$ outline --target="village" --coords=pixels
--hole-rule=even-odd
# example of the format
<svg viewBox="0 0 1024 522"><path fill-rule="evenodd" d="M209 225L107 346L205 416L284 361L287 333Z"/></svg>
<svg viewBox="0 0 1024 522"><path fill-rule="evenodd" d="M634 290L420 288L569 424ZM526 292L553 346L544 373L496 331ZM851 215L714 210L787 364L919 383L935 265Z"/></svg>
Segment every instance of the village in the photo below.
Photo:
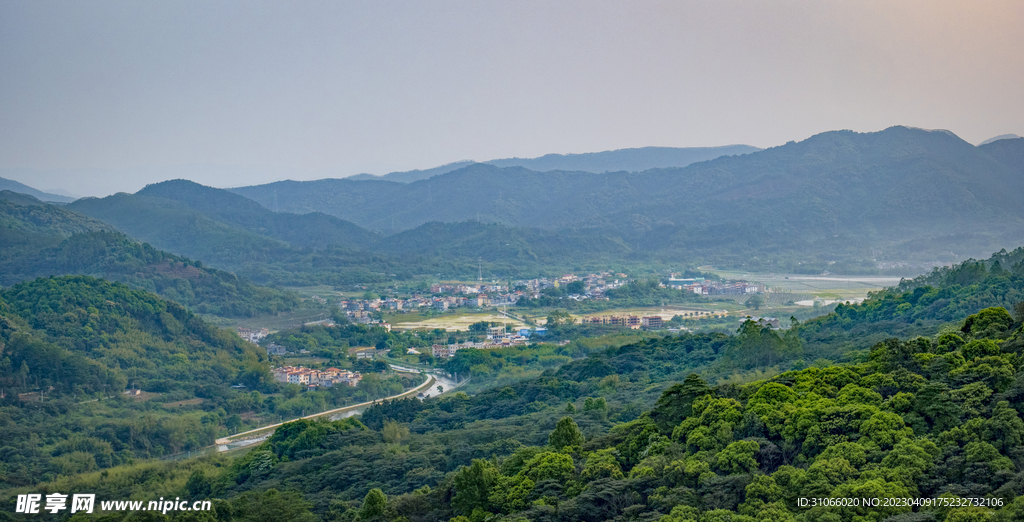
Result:
<svg viewBox="0 0 1024 522"><path fill-rule="evenodd" d="M578 301L589 300L609 300L605 292L622 286L628 282L626 274L606 272L584 276L569 274L556 278L544 278L514 281L511 286L496 284L439 283L431 285L428 296L415 294L409 298L367 299L341 300L338 305L353 323L372 324L380 322L374 319L373 313L380 311L400 312L430 309L441 313L453 308L515 307L521 299L535 299L542 296L545 289L566 289L564 298ZM743 281L728 282L708 280L701 278L677 279L673 277L661 286L707 296L726 295L743 295L767 292L765 285ZM643 318L627 319L625 323L612 319L598 323L637 327L660 327L660 325L642 323Z"/></svg>
<svg viewBox="0 0 1024 522"><path fill-rule="evenodd" d="M338 385L357 386L363 376L358 372L354 372L333 367L319 370L302 367L285 366L270 369L272 374L277 382L295 384L312 388L328 388Z"/></svg>

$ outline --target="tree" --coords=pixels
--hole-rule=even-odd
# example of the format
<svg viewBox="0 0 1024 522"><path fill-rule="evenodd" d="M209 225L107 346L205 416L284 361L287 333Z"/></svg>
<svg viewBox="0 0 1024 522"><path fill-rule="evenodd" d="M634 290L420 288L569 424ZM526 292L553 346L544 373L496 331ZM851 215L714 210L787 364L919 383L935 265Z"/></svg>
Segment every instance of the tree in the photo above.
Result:
<svg viewBox="0 0 1024 522"><path fill-rule="evenodd" d="M311 503L305 500L300 493L294 491L280 492L275 489L269 489L261 493L251 492L241 496L233 502L236 519L258 522L276 522L285 521L313 522L319 519L310 512Z"/></svg>
<svg viewBox="0 0 1024 522"><path fill-rule="evenodd" d="M463 466L456 472L453 482L455 493L451 504L460 512L468 516L476 509L486 509L488 505L488 494L500 476L497 469L488 461L481 459L474 459L469 467Z"/></svg>
<svg viewBox="0 0 1024 522"><path fill-rule="evenodd" d="M966 319L961 329L962 332L972 335L974 338L993 337L1003 338L1007 335L1013 324L1013 319L1005 308L999 307L991 307L982 310Z"/></svg>
<svg viewBox="0 0 1024 522"><path fill-rule="evenodd" d="M754 456L759 451L760 447L758 443L753 441L737 441L730 444L717 455L718 463L718 467L723 471L727 473L750 473L754 471L758 468L758 464Z"/></svg>
<svg viewBox="0 0 1024 522"><path fill-rule="evenodd" d="M582 446L585 440L582 433L577 425L571 417L563 417L557 424L555 428L549 437L549 444L558 450L568 447L575 446Z"/></svg>
<svg viewBox="0 0 1024 522"><path fill-rule="evenodd" d="M765 303L764 297L759 294L755 294L747 299L746 304L747 306L755 310L759 310Z"/></svg>
<svg viewBox="0 0 1024 522"><path fill-rule="evenodd" d="M565 310L554 310L547 315L546 326L553 328L563 325L571 325L575 323L575 319Z"/></svg>
<svg viewBox="0 0 1024 522"><path fill-rule="evenodd" d="M384 511L387 503L387 497L380 488L372 488L364 498L359 514L359 519L366 521L379 519L384 515Z"/></svg>
<svg viewBox="0 0 1024 522"><path fill-rule="evenodd" d="M667 432L676 426L692 413L692 404L694 400L712 392L705 381L695 374L689 374L682 384L674 384L663 392L654 408L650 413L650 417L657 425L660 430Z"/></svg>
<svg viewBox="0 0 1024 522"><path fill-rule="evenodd" d="M385 441L390 444L400 444L401 440L408 437L409 433L409 428L397 422L389 420L385 422L382 428L382 434Z"/></svg>

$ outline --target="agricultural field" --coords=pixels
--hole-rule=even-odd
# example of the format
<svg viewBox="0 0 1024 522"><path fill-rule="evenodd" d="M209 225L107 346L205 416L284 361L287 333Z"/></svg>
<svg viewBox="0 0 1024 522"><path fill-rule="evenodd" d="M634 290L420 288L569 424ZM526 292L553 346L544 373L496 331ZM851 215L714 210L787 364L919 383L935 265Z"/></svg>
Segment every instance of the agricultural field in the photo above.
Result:
<svg viewBox="0 0 1024 522"><path fill-rule="evenodd" d="M803 306L812 306L814 298L820 298L828 302L822 304L830 304L835 301L859 302L866 298L868 293L880 290L884 288L897 285L900 281L900 277L868 276L816 276L793 274L768 274L708 269L724 279L751 281L767 285L770 291L765 297L769 304L783 305L790 301Z"/></svg>
<svg viewBox="0 0 1024 522"><path fill-rule="evenodd" d="M403 314L389 315L385 318L390 321L394 329L406 330L419 329L444 329L448 331L467 331L471 324L482 321L495 322L500 322L517 327L526 325L521 321L511 319L495 312L484 312L482 313L448 314L425 317L418 314Z"/></svg>

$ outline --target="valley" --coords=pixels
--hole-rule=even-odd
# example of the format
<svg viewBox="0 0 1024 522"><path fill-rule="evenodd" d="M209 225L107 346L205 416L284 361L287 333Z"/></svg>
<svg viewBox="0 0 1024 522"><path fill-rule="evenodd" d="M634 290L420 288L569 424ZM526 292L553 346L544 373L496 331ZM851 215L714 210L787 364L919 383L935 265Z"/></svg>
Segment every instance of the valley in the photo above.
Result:
<svg viewBox="0 0 1024 522"><path fill-rule="evenodd" d="M1021 455L1014 441L1024 435L1019 369L1024 348L1024 250L991 249L991 242L1013 242L1024 215L998 193L1015 190L1017 142L968 148L949 135L895 128L873 134L828 133L786 146L638 173L548 172L545 188L530 188L539 175L522 167L470 164L409 181L329 180L316 185L317 200L300 182L277 185L279 205L313 211L293 214L266 208L260 186L227 191L180 180L151 185L139 192L54 204L15 192L0 192L0 423L0 505L10 505L27 492L94 491L105 498L146 499L153 495L214 498L220 521L245 520L246 502L278 503L275 491L288 491L293 519L367 521L364 508L382 495L386 514L374 520L635 520L682 521L939 520L940 512L924 507L827 511L797 505L803 490L822 496L896 494L993 499L992 521L1016 516ZM923 163L961 161L930 182L964 188L958 177L988 169L973 188L998 226L965 240L979 206L909 199L895 187L865 184L859 193L903 203L886 211L899 230L884 230L863 201L837 201L828 211L787 214L798 195L770 187L808 165L807 154L833 154L884 170L893 168L888 150L914 145ZM471 201L491 193L490 206L438 213L434 193ZM670 209L668 195L693 192L722 208ZM926 227L929 206L939 204L963 223ZM386 227L375 200L400 201ZM977 259L949 259L953 251L998 250ZM765 200L757 217L742 213L752 197ZM838 217L856 207L862 215L839 228ZM814 167L826 173L839 161L817 158ZM600 203L600 212L579 205L579 197ZM731 175L707 181L711 167ZM910 229L929 247L905 240Z"/></svg>

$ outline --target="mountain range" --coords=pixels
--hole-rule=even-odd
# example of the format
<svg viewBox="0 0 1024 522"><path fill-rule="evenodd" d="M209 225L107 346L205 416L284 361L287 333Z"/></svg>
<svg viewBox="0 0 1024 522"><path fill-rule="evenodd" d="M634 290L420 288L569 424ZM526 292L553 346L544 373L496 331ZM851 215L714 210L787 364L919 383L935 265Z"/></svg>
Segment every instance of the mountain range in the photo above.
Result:
<svg viewBox="0 0 1024 522"><path fill-rule="evenodd" d="M951 249L955 255L984 255L1001 245L1024 242L1024 209L1016 197L1024 187L1024 139L1003 139L976 147L947 131L894 127L878 132L833 131L758 152L695 163L685 167L599 174L561 171L539 172L520 167L505 167L476 163L409 184L377 180L328 179L315 181L285 181L230 190L265 205L296 213L321 212L388 234L434 222L483 221L509 226L554 229L603 228L627 237L639 249L693 250L684 240L702 244L756 229L761 242L780 243L779 249L819 250L838 239L863 251L899 246L914 250L922 239L935 239L930 254Z"/></svg>
<svg viewBox="0 0 1024 522"><path fill-rule="evenodd" d="M84 198L67 205L66 210L94 218L155 247L243 274L260 283L295 284L371 280L393 274L431 273L475 269L479 260L519 275L544 265L565 267L583 262L701 263L769 270L862 272L874 270L875 260L915 260L923 262L985 256L1001 247L1024 244L1024 209L1016 197L1024 188L1024 138L1006 138L975 146L948 132L896 126L879 132L831 131L769 149L693 163L685 167L651 169L640 172L535 171L524 167L469 163L431 177L406 183L386 180L328 179L304 182L289 181L225 190L178 179L150 185L135 194L120 193L104 198Z"/></svg>
<svg viewBox="0 0 1024 522"><path fill-rule="evenodd" d="M658 168L683 167L694 163L731 155L740 155L758 151L762 149L746 145L728 145L730 146L677 148L673 147L646 147L577 154L549 154L535 158L510 158L485 161L480 163L503 167L522 167L533 171L544 172L556 170L598 173L623 171L635 172ZM346 178L352 180L381 180L407 183L441 175L477 163L469 160L451 163L430 169L394 172L381 176L362 174Z"/></svg>
<svg viewBox="0 0 1024 522"><path fill-rule="evenodd" d="M16 193L26 194L34 197L42 201L57 202L71 202L77 198L44 192L19 182L10 179L0 178L0 191L10 191Z"/></svg>

